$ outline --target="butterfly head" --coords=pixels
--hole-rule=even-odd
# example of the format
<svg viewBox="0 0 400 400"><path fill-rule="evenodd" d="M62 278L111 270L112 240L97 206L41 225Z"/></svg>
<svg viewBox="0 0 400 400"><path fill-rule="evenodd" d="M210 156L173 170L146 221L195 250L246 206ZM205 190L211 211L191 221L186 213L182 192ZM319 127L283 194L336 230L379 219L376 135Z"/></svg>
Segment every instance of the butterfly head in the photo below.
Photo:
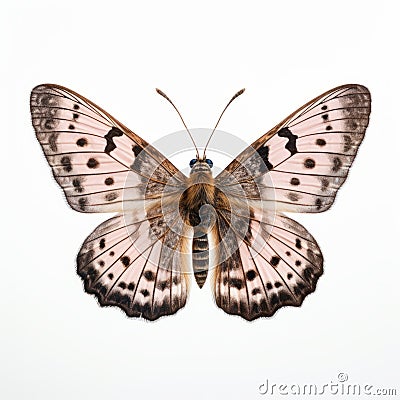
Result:
<svg viewBox="0 0 400 400"><path fill-rule="evenodd" d="M197 159L192 159L189 164L190 168L193 168L195 164L199 162L201 163L205 163L211 168L213 167L213 163L212 160L208 159L201 160Z"/></svg>
<svg viewBox="0 0 400 400"><path fill-rule="evenodd" d="M189 165L191 169L190 173L192 174L196 172L211 173L211 169L213 166L213 161L207 158L203 159L201 159L195 158L197 159L192 159L189 164Z"/></svg>

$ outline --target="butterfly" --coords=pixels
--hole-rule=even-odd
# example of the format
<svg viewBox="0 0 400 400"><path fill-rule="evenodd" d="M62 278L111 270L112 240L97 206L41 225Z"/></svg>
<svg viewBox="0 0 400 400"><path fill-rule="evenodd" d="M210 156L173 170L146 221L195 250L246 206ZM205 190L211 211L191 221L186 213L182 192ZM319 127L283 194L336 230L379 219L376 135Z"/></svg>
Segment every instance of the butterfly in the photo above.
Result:
<svg viewBox="0 0 400 400"><path fill-rule="evenodd" d="M286 216L283 212L316 213L326 211L333 203L337 192L346 179L368 125L371 103L370 93L364 86L353 84L340 86L326 92L305 104L249 146L215 177L212 173L213 162L206 157L206 148L191 161L189 177L179 170L155 148L91 101L73 91L58 85L44 84L33 88L30 101L32 121L38 139L56 180L63 190L69 204L74 210L85 213L112 212L117 214L97 227L85 240L77 257L77 270L87 292L96 296L101 306L118 306L129 316L152 320L175 313L187 303L191 270L200 289L212 270L211 284L217 306L229 314L239 315L247 320L271 316L282 306L300 306L306 296L315 290L317 282L323 271L323 257L315 239L303 226ZM241 94L243 90L235 95L225 108ZM174 105L164 93L158 90L179 112Z"/></svg>

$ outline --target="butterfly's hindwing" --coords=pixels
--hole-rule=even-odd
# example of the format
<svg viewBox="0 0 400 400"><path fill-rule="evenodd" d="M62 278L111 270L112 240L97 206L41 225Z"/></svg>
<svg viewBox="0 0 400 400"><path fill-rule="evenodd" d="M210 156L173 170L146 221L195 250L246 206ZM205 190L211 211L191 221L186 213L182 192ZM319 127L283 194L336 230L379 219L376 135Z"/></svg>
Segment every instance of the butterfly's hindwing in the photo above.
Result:
<svg viewBox="0 0 400 400"><path fill-rule="evenodd" d="M95 294L102 306L113 305L122 308L129 317L142 317L149 320L154 320L164 315L173 314L185 305L189 287L188 274L187 239L173 231L178 227L164 225L162 215L151 220L138 221L130 220L130 215L119 215L101 224L86 240L77 258L78 273L84 281L86 291ZM165 228L156 232L152 228L151 223Z"/></svg>
<svg viewBox="0 0 400 400"><path fill-rule="evenodd" d="M272 215L256 215L250 219L242 218L242 225L247 225L247 235L236 231L234 248L232 244L232 237L229 241L230 245L226 246L226 250L230 252L229 257L225 254L219 254L220 259L217 263L213 284L214 293L217 305L230 314L236 314L248 320L253 320L262 316L271 316L280 308L284 306L300 306L307 295L315 290L316 284L323 271L323 258L315 239L298 223L280 214ZM226 219L223 215L227 211L219 211L218 228L215 233L220 237L213 237L214 242L225 242L224 233L227 229L225 224Z"/></svg>

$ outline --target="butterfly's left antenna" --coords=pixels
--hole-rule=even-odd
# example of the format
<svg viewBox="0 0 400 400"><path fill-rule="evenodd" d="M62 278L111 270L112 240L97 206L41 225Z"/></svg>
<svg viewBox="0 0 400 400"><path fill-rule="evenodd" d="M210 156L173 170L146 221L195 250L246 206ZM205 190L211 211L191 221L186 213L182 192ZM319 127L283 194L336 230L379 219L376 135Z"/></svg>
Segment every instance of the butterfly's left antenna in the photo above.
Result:
<svg viewBox="0 0 400 400"><path fill-rule="evenodd" d="M162 91L160 89L156 88L157 93L164 97L174 108L178 114L181 120L191 139L195 147L196 151L196 156L198 160L199 158L199 152L193 137L187 126L184 121L183 118L177 108L167 95Z"/></svg>
<svg viewBox="0 0 400 400"><path fill-rule="evenodd" d="M205 159L206 155L206 150L209 143L220 121L224 113L231 103L238 97L242 94L244 93L245 89L244 87L243 89L239 90L230 100L223 110L213 130L206 143L203 154L203 159Z"/></svg>

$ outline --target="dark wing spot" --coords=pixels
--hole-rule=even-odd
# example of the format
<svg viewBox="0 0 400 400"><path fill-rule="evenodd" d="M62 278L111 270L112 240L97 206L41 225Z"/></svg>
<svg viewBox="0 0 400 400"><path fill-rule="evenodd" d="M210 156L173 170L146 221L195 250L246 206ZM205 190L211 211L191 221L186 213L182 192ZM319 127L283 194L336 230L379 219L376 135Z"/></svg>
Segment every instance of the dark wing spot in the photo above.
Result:
<svg viewBox="0 0 400 400"><path fill-rule="evenodd" d="M328 109L329 108L325 105L320 108L324 111Z"/></svg>
<svg viewBox="0 0 400 400"><path fill-rule="evenodd" d="M322 200L319 198L317 198L315 202L315 203L317 210L320 210L322 207Z"/></svg>
<svg viewBox="0 0 400 400"><path fill-rule="evenodd" d="M328 189L329 183L329 179L325 178L321 178L321 191L326 191L327 187Z"/></svg>
<svg viewBox="0 0 400 400"><path fill-rule="evenodd" d="M140 292L144 297L148 297L150 294L148 290L147 289L142 289Z"/></svg>
<svg viewBox="0 0 400 400"><path fill-rule="evenodd" d="M296 260L295 264L296 266L300 266L301 265L301 261L300 260Z"/></svg>
<svg viewBox="0 0 400 400"><path fill-rule="evenodd" d="M309 158L307 158L304 162L304 164L305 168L310 169L314 168L315 166L315 161L313 159Z"/></svg>
<svg viewBox="0 0 400 400"><path fill-rule="evenodd" d="M298 186L300 184L300 180L299 179L294 177L295 178L292 178L290 182L292 184L290 185Z"/></svg>
<svg viewBox="0 0 400 400"><path fill-rule="evenodd" d="M88 142L87 141L85 138L79 138L76 142L77 146L82 147L86 146Z"/></svg>
<svg viewBox="0 0 400 400"><path fill-rule="evenodd" d="M106 178L104 182L105 184L105 185L109 186L114 184L114 179L110 177L109 177L107 178Z"/></svg>
<svg viewBox="0 0 400 400"><path fill-rule="evenodd" d="M329 131L333 129L331 125L328 125L326 128L327 131Z"/></svg>
<svg viewBox="0 0 400 400"><path fill-rule="evenodd" d="M272 285L269 281L266 285L266 287L268 290L272 290L273 286Z"/></svg>
<svg viewBox="0 0 400 400"><path fill-rule="evenodd" d="M97 168L99 166L99 162L94 158L90 158L87 163L87 167L93 169Z"/></svg>
<svg viewBox="0 0 400 400"><path fill-rule="evenodd" d="M100 260L99 262L99 266L102 267L104 267L105 263L103 260Z"/></svg>
<svg viewBox="0 0 400 400"><path fill-rule="evenodd" d="M273 306L278 304L279 303L279 299L276 293L274 293L271 297L271 305Z"/></svg>
<svg viewBox="0 0 400 400"><path fill-rule="evenodd" d="M75 128L76 127L72 124L70 124L69 127L70 130L74 130Z"/></svg>
<svg viewBox="0 0 400 400"><path fill-rule="evenodd" d="M288 273L287 275L287 279L289 280L292 279L293 275L292 273Z"/></svg>
<svg viewBox="0 0 400 400"><path fill-rule="evenodd" d="M252 295L256 295L261 293L261 292L259 288L254 288L252 291Z"/></svg>
<svg viewBox="0 0 400 400"><path fill-rule="evenodd" d="M255 302L251 304L251 313L255 315L259 313L259 307L258 303L255 303Z"/></svg>
<svg viewBox="0 0 400 400"><path fill-rule="evenodd" d="M289 256L292 254L288 251L286 251L286 255Z"/></svg>
<svg viewBox="0 0 400 400"><path fill-rule="evenodd" d="M313 271L311 267L309 267L304 270L303 275L306 281L311 282L314 276L314 275Z"/></svg>
<svg viewBox="0 0 400 400"><path fill-rule="evenodd" d="M134 154L136 158L142 150L142 147L138 145L133 145L132 148L133 154L134 152Z"/></svg>
<svg viewBox="0 0 400 400"><path fill-rule="evenodd" d="M57 125L57 121L52 119L47 119L44 124L45 129L49 130L53 130Z"/></svg>
<svg viewBox="0 0 400 400"><path fill-rule="evenodd" d="M256 275L256 272L253 270L249 270L248 272L247 270L246 276L247 280L251 281L255 279Z"/></svg>
<svg viewBox="0 0 400 400"><path fill-rule="evenodd" d="M301 196L297 193L289 192L287 195L287 196L289 200L294 202L299 201L300 197Z"/></svg>
<svg viewBox="0 0 400 400"><path fill-rule="evenodd" d="M117 291L119 292L114 292L109 295L108 298L109 301L117 303L120 303L121 301L122 295L121 297L121 292Z"/></svg>
<svg viewBox="0 0 400 400"><path fill-rule="evenodd" d="M77 178L74 178L72 181L72 185L73 185L76 192L78 193L82 193L84 190L84 189L81 185L81 179Z"/></svg>
<svg viewBox="0 0 400 400"><path fill-rule="evenodd" d="M328 114L323 114L322 117L323 120L326 121L328 120Z"/></svg>
<svg viewBox="0 0 400 400"><path fill-rule="evenodd" d="M74 104L73 108L76 110L80 109L79 108L79 105L78 104Z"/></svg>
<svg viewBox="0 0 400 400"><path fill-rule="evenodd" d="M144 272L144 277L149 281L153 281L155 280L155 276L153 272L148 270Z"/></svg>
<svg viewBox="0 0 400 400"><path fill-rule="evenodd" d="M115 255L114 251L110 251L109 255L111 256L111 257Z"/></svg>
<svg viewBox="0 0 400 400"><path fill-rule="evenodd" d="M123 136L123 132L118 128L114 127L103 137L105 138L107 143L105 148L104 151L108 154L116 148L116 146L114 142L114 137L118 137Z"/></svg>
<svg viewBox="0 0 400 400"><path fill-rule="evenodd" d="M118 194L114 192L110 193L109 193L105 195L106 202L107 201L112 201L118 198Z"/></svg>
<svg viewBox="0 0 400 400"><path fill-rule="evenodd" d="M261 312L265 312L264 313L268 311L268 305L266 299L262 298L260 301L260 308Z"/></svg>
<svg viewBox="0 0 400 400"><path fill-rule="evenodd" d="M264 162L264 163L268 170L270 170L274 167L273 166L269 161L269 146L261 146L257 151L257 152L260 156Z"/></svg>
<svg viewBox="0 0 400 400"><path fill-rule="evenodd" d="M355 121L352 121L350 125L350 129L355 130L357 129L358 125L359 124Z"/></svg>
<svg viewBox="0 0 400 400"><path fill-rule="evenodd" d="M121 256L121 261L124 266L127 267L129 266L130 262L130 258L127 256L123 256L122 258Z"/></svg>
<svg viewBox="0 0 400 400"><path fill-rule="evenodd" d="M112 280L114 277L113 273L110 273L107 275L110 280Z"/></svg>
<svg viewBox="0 0 400 400"><path fill-rule="evenodd" d="M305 288L305 284L304 286L301 282L296 282L297 284L294 289L294 293L298 296L300 296Z"/></svg>
<svg viewBox="0 0 400 400"><path fill-rule="evenodd" d="M302 247L301 242L299 238L296 238L295 244L296 246L296 248L301 249L302 249Z"/></svg>
<svg viewBox="0 0 400 400"><path fill-rule="evenodd" d="M277 256L273 256L272 258L271 256L270 264L275 267L279 264L280 260L281 259Z"/></svg>
<svg viewBox="0 0 400 400"><path fill-rule="evenodd" d="M127 288L129 291L133 291L135 288L135 284L136 283L133 282L129 283L129 284Z"/></svg>
<svg viewBox="0 0 400 400"><path fill-rule="evenodd" d="M83 211L85 210L87 203L87 198L83 197L82 197L80 198L79 198L78 202L80 210Z"/></svg>
<svg viewBox="0 0 400 400"><path fill-rule="evenodd" d="M274 286L276 287L274 288L278 288L282 286L282 283L280 282L275 282Z"/></svg>
<svg viewBox="0 0 400 400"><path fill-rule="evenodd" d="M298 140L298 136L294 135L287 127L280 129L276 134L280 137L284 137L288 139L288 141L285 146L286 149L293 155L297 153L296 142L297 138Z"/></svg>
<svg viewBox="0 0 400 400"><path fill-rule="evenodd" d="M97 292L102 296L100 297L104 297L107 294L108 288L107 286L103 285L99 282L95 285L96 286L94 288L99 291Z"/></svg>
<svg viewBox="0 0 400 400"><path fill-rule="evenodd" d="M279 294L279 299L281 302L285 302L291 299L291 297L287 292L283 291L282 290Z"/></svg>
<svg viewBox="0 0 400 400"><path fill-rule="evenodd" d="M339 157L335 157L333 160L333 164L332 169L333 172L338 172L339 170L342 166L342 162L340 158Z"/></svg>
<svg viewBox="0 0 400 400"><path fill-rule="evenodd" d="M60 161L63 168L65 172L71 172L72 170L71 158L68 156L63 156Z"/></svg>
<svg viewBox="0 0 400 400"><path fill-rule="evenodd" d="M127 286L125 282L121 282L117 285L121 288L124 289L126 289Z"/></svg>
<svg viewBox="0 0 400 400"><path fill-rule="evenodd" d="M57 142L58 134L56 133L54 133L50 135L48 140L49 142L50 149L54 152L57 152Z"/></svg>
<svg viewBox="0 0 400 400"><path fill-rule="evenodd" d="M230 286L233 287L234 287L240 290L241 288L242 290L243 284L242 280L235 278L231 278L230 281Z"/></svg>
<svg viewBox="0 0 400 400"><path fill-rule="evenodd" d="M87 271L87 274L86 279L93 281L97 278L98 274L97 270L91 266L90 266Z"/></svg>
<svg viewBox="0 0 400 400"><path fill-rule="evenodd" d="M320 138L316 140L316 143L317 145L322 147L326 145L326 141L323 139Z"/></svg>
<svg viewBox="0 0 400 400"><path fill-rule="evenodd" d="M351 149L352 145L352 141L350 136L346 135L344 135L343 138L344 142L344 146L343 150L345 153L349 151Z"/></svg>
<svg viewBox="0 0 400 400"><path fill-rule="evenodd" d="M104 249L105 247L105 238L103 238L100 240L99 247L100 249Z"/></svg>
<svg viewBox="0 0 400 400"><path fill-rule="evenodd" d="M162 281L157 284L157 288L162 291L163 291L168 288L169 288L169 282L167 281Z"/></svg>
<svg viewBox="0 0 400 400"><path fill-rule="evenodd" d="M80 114L74 113L73 114L73 119L76 119L74 120L78 119L79 115Z"/></svg>
<svg viewBox="0 0 400 400"><path fill-rule="evenodd" d="M132 312L133 312L138 316L142 315L142 308L141 304L140 304L136 302L134 304L133 302L132 308Z"/></svg>

